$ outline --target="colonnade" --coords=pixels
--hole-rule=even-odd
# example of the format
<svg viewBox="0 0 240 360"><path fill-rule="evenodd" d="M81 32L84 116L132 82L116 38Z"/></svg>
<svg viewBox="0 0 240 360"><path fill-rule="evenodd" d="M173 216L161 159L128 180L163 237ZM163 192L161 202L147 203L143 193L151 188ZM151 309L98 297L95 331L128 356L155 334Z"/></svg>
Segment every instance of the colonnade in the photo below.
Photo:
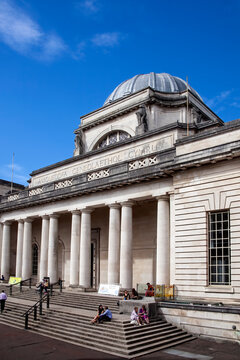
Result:
<svg viewBox="0 0 240 360"><path fill-rule="evenodd" d="M108 248L108 284L120 284L124 288L132 288L133 260L132 252L133 236L133 222L132 209L134 202L128 201L120 204L113 204L109 205L109 225ZM91 283L91 214L93 209L72 210L71 239L70 266L70 285L89 288ZM156 283L161 284L169 284L170 271L169 258L170 254L169 243L170 220L169 211L169 197L162 196L157 199L157 233L156 256ZM49 276L52 282L56 282L58 278L58 228L59 214L42 215L41 243L39 277ZM22 279L26 279L32 276L32 218L18 220L16 260L16 277L22 277ZM3 222L2 241L1 272L7 280L10 274L10 254L11 222Z"/></svg>

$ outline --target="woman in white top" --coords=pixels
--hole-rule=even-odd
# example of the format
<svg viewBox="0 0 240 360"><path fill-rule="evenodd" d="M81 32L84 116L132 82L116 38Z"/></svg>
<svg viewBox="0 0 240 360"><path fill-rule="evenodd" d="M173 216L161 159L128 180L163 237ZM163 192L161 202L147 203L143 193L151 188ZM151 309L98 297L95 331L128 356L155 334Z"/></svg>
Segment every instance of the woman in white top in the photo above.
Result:
<svg viewBox="0 0 240 360"><path fill-rule="evenodd" d="M131 314L131 324L137 325L141 325L138 314L138 307L134 307L134 308Z"/></svg>

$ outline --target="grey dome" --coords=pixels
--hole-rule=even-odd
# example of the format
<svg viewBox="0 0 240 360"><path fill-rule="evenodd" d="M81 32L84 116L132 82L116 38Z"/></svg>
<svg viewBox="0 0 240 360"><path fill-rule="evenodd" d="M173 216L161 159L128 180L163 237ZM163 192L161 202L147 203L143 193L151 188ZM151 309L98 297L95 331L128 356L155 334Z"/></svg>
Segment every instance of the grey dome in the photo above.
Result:
<svg viewBox="0 0 240 360"><path fill-rule="evenodd" d="M166 73L161 73L159 74L152 72L148 74L143 74L134 76L134 77L123 82L115 88L115 89L105 101L104 106L118 99L122 98L126 96L134 93L145 88L150 87L155 90L160 92L169 93L179 93L185 91L187 88L187 83L183 80L179 78ZM193 94L202 101L200 95L192 88L189 85L188 87Z"/></svg>

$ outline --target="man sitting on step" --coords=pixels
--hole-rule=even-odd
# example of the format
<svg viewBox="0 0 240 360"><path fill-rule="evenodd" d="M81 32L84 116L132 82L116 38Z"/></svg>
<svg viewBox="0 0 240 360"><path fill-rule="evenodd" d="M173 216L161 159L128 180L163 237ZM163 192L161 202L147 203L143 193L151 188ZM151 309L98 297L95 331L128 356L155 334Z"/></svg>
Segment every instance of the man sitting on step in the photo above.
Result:
<svg viewBox="0 0 240 360"><path fill-rule="evenodd" d="M98 322L101 323L104 321L111 321L112 317L112 313L111 312L108 308L108 306L106 306L104 307L104 311L103 313L99 315Z"/></svg>

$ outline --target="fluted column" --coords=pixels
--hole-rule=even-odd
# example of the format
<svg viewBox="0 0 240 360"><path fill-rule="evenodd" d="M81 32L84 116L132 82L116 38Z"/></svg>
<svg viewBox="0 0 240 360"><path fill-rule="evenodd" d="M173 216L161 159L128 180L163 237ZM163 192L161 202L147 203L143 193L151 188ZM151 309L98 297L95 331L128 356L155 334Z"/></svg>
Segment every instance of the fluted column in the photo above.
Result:
<svg viewBox="0 0 240 360"><path fill-rule="evenodd" d="M50 216L49 233L49 237L48 258L48 275L50 278L50 282L52 283L57 282L58 278L58 220L59 216L54 214L53 214L51 215Z"/></svg>
<svg viewBox="0 0 240 360"><path fill-rule="evenodd" d="M71 244L70 265L70 285L75 286L79 285L79 258L80 238L80 228L81 218L80 211L72 211L72 216L71 237Z"/></svg>
<svg viewBox="0 0 240 360"><path fill-rule="evenodd" d="M30 278L32 275L32 223L33 219L25 219L24 221L23 240L23 245L22 264L22 279L24 280Z"/></svg>
<svg viewBox="0 0 240 360"><path fill-rule="evenodd" d="M23 245L23 239L24 225L23 220L19 220L18 222L17 241L16 260L16 269L15 276L18 277L22 277L22 263Z"/></svg>
<svg viewBox="0 0 240 360"><path fill-rule="evenodd" d="M110 210L109 211L109 231L108 254L108 284L118 284L119 282L119 278L120 256L120 205L118 204L111 204L113 205L109 205Z"/></svg>
<svg viewBox="0 0 240 360"><path fill-rule="evenodd" d="M41 241L40 260L40 270L39 274L40 276L40 280L47 276L48 274L48 251L49 231L49 216L45 215L43 216L42 217L42 222L41 237Z"/></svg>
<svg viewBox="0 0 240 360"><path fill-rule="evenodd" d="M5 276L6 281L9 277L10 273L10 252L11 232L11 223L7 222L6 221L3 225L2 244L2 248L1 267L1 274Z"/></svg>
<svg viewBox="0 0 240 360"><path fill-rule="evenodd" d="M81 231L80 252L80 268L79 285L88 288L91 286L91 214L92 210L84 209L83 211L82 209L81 224Z"/></svg>
<svg viewBox="0 0 240 360"><path fill-rule="evenodd" d="M162 284L169 285L170 279L170 239L169 235L170 231L170 225L169 218L170 220L169 211L169 197L165 196L157 198L158 202L157 211L157 246L156 253L157 251L156 262L156 284Z"/></svg>
<svg viewBox="0 0 240 360"><path fill-rule="evenodd" d="M1 271L1 267L2 253L2 244L3 230L3 223L0 223L0 273Z"/></svg>
<svg viewBox="0 0 240 360"><path fill-rule="evenodd" d="M121 229L121 238L120 261L120 283L123 288L128 288L128 289L132 287L132 276L133 272L132 265L132 243L133 239L132 232L132 210L133 202L126 202L122 204Z"/></svg>

